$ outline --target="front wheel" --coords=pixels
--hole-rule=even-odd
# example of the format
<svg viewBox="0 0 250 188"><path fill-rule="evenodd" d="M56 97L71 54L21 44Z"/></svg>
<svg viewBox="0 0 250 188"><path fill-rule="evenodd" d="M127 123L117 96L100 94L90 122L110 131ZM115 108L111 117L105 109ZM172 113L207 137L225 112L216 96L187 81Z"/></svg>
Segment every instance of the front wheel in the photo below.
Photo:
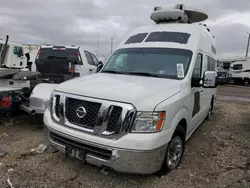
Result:
<svg viewBox="0 0 250 188"><path fill-rule="evenodd" d="M163 172L167 173L175 169L179 166L180 163L184 152L185 146L185 130L181 127L183 126L178 126L171 140L168 145L164 161L162 168Z"/></svg>

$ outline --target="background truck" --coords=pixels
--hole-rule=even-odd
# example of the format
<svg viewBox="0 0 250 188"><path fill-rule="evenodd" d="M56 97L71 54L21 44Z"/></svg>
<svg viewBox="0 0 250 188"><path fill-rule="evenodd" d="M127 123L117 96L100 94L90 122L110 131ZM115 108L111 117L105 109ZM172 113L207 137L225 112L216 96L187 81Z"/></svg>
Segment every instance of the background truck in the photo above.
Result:
<svg viewBox="0 0 250 188"><path fill-rule="evenodd" d="M0 102L8 100L8 103L3 102L0 109L0 112L10 112L17 111L20 109L33 115L37 112L37 113L42 115L46 108L51 91L60 83L78 77L96 73L96 72L102 68L103 64L91 53L85 50L80 49L80 47L70 46L41 46L37 52L33 62L30 61L30 49L29 51L21 44L12 43L8 42L10 36L6 36L6 41L0 41L1 58L0 69ZM18 98L19 100L14 100L14 98ZM27 54L23 54L26 50ZM19 106L21 108L15 108Z"/></svg>

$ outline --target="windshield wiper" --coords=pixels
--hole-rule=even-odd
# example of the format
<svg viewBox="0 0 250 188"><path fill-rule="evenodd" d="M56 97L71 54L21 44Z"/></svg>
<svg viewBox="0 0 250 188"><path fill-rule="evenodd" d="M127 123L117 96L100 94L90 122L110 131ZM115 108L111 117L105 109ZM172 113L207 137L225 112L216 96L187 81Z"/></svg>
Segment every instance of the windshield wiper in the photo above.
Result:
<svg viewBox="0 0 250 188"><path fill-rule="evenodd" d="M105 70L103 71L102 72L102 73L106 73L119 74L124 74L124 72L117 71L111 70Z"/></svg>
<svg viewBox="0 0 250 188"><path fill-rule="evenodd" d="M161 77L159 76L158 75L145 72L123 72L111 70L106 70L105 72L105 70L101 72L106 73L118 74L133 75L145 76L150 77Z"/></svg>
<svg viewBox="0 0 250 188"><path fill-rule="evenodd" d="M141 76L139 75L143 76L154 77L161 77L159 76L158 75L145 72L128 72L128 74L134 75L138 75Z"/></svg>

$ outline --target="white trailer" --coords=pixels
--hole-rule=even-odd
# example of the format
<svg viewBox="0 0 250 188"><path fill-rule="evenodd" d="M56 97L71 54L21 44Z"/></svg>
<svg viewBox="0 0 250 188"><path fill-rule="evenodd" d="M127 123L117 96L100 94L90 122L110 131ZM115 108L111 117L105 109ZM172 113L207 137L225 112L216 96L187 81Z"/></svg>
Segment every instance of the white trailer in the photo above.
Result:
<svg viewBox="0 0 250 188"><path fill-rule="evenodd" d="M244 85L247 81L249 85L250 83L250 57L242 60L233 61L230 66L230 72L232 75L232 80L233 80L235 84L239 84Z"/></svg>

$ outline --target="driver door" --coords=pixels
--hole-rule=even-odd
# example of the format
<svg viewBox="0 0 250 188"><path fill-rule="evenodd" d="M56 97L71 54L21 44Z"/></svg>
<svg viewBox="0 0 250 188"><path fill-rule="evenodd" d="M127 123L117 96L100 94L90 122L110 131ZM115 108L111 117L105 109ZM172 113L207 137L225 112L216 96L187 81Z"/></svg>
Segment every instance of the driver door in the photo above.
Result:
<svg viewBox="0 0 250 188"><path fill-rule="evenodd" d="M9 65L10 67L21 68L25 66L24 64L27 63L24 61L26 61L23 51L22 47L18 46L14 46L13 49L12 61L10 65Z"/></svg>
<svg viewBox="0 0 250 188"><path fill-rule="evenodd" d="M192 121L190 129L188 131L189 134L193 132L200 123L202 120L203 116L202 112L203 106L202 107L203 93L203 89L201 85L200 84L196 86L191 86L191 100L192 112L191 110L192 116ZM200 52L199 52L196 59L195 66L193 72L192 79L202 80L203 71L202 69L203 61L203 54Z"/></svg>

